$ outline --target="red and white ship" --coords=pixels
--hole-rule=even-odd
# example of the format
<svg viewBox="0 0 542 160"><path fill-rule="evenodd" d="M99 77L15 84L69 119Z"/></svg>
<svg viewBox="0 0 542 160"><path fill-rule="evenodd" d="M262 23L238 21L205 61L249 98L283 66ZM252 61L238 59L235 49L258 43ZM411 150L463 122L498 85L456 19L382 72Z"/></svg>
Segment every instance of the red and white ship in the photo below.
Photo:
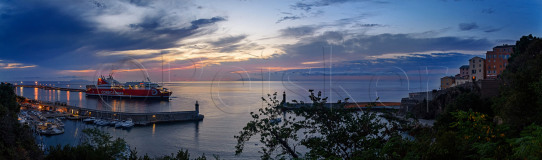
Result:
<svg viewBox="0 0 542 160"><path fill-rule="evenodd" d="M162 98L169 99L172 92L156 83L150 82L151 81L147 78L148 81L132 82L121 83L116 80L110 75L106 78L102 75L101 78L98 78L97 85L86 85L86 96L110 96L117 97L140 98Z"/></svg>

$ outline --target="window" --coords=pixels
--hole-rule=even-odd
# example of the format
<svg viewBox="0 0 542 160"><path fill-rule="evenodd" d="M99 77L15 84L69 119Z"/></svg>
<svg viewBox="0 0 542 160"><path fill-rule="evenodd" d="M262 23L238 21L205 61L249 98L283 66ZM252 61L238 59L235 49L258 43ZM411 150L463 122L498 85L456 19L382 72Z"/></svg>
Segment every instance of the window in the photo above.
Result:
<svg viewBox="0 0 542 160"><path fill-rule="evenodd" d="M476 72L476 70L472 70L472 74L475 74Z"/></svg>
<svg viewBox="0 0 542 160"><path fill-rule="evenodd" d="M479 62L481 62L481 59L479 59Z"/></svg>
<svg viewBox="0 0 542 160"><path fill-rule="evenodd" d="M480 68L479 70L480 74L482 72Z"/></svg>
<svg viewBox="0 0 542 160"><path fill-rule="evenodd" d="M492 72L488 71L487 74L488 72L488 74Z"/></svg>

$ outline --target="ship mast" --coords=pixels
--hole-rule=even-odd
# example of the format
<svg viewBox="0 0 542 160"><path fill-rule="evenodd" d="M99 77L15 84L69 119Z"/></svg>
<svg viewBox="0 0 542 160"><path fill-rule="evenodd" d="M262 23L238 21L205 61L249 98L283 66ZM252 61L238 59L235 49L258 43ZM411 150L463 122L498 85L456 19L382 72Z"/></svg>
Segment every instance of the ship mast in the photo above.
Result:
<svg viewBox="0 0 542 160"><path fill-rule="evenodd" d="M162 88L164 85L164 76L163 72L164 68L163 61L163 51L161 55L162 59L162 63L161 61L162 65L162 69L161 71L162 77Z"/></svg>

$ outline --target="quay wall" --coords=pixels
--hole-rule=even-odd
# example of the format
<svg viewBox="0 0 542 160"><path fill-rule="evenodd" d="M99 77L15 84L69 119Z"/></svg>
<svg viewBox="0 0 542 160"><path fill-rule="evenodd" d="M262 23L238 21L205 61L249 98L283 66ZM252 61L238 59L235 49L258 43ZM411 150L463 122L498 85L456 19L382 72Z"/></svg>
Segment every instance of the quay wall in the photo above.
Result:
<svg viewBox="0 0 542 160"><path fill-rule="evenodd" d="M196 102L194 111L186 111L164 112L136 113L122 112L108 111L77 107L68 105L50 102L40 102L40 105L43 105L44 108L48 110L59 111L82 117L94 117L104 119L114 119L123 120L132 119L133 122L138 125L145 125L153 123L167 122L190 121L198 121L203 120L204 116L205 115L199 114L199 106L198 102ZM60 116L64 116L66 114L56 114Z"/></svg>

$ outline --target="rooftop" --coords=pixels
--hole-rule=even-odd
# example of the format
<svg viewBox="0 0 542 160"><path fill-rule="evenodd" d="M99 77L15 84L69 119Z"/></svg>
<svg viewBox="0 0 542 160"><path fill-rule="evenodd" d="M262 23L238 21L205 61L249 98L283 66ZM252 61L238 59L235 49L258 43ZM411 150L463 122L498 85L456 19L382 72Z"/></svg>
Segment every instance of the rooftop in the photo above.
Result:
<svg viewBox="0 0 542 160"><path fill-rule="evenodd" d="M469 65L464 65L459 68L461 69L468 69L469 67Z"/></svg>
<svg viewBox="0 0 542 160"><path fill-rule="evenodd" d="M493 48L512 48L516 46L514 45L502 44L504 45L497 46Z"/></svg>
<svg viewBox="0 0 542 160"><path fill-rule="evenodd" d="M485 59L478 56L476 56L470 59L470 60L479 58L485 60Z"/></svg>

